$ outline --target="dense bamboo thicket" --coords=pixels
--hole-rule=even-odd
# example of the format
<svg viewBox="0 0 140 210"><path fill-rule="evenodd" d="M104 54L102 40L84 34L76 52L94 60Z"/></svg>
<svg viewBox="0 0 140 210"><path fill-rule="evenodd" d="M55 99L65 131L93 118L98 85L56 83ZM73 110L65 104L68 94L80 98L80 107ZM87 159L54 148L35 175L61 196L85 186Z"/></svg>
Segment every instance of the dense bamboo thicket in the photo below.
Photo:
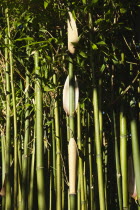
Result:
<svg viewBox="0 0 140 210"><path fill-rule="evenodd" d="M140 146L139 142L140 134L140 101L140 29L139 25L140 11L140 5L138 0L129 1L91 0L71 1L45 0L21 0L9 1L5 0L0 2L0 202L0 209L5 210L32 210L36 209L43 210L75 210L140 209Z"/></svg>

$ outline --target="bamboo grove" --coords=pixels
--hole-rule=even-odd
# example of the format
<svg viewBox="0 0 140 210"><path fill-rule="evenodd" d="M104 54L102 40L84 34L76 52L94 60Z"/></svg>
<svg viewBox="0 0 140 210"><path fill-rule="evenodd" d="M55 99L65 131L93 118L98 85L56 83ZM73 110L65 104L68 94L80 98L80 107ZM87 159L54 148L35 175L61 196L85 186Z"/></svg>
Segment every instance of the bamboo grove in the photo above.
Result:
<svg viewBox="0 0 140 210"><path fill-rule="evenodd" d="M139 130L140 122L140 79L139 74L140 62L140 31L139 27L140 9L139 1L99 0L64 1L52 0L20 0L10 1L2 0L0 4L0 134L0 197L1 201L0 205L2 210L32 210L36 209L43 210L105 210L140 209L140 149L139 140L140 134Z"/></svg>

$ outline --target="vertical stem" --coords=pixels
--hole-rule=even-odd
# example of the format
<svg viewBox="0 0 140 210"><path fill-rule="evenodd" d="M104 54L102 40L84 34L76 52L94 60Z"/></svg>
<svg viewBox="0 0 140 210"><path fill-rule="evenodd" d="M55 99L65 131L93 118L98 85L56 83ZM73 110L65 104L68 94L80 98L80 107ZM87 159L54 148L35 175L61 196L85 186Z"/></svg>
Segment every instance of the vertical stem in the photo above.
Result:
<svg viewBox="0 0 140 210"><path fill-rule="evenodd" d="M13 75L14 77L13 63L12 50L12 46L10 30L9 17L8 13L8 9L6 9L6 13L7 25L8 30L9 46L9 56L10 66L11 82L12 98L13 104L13 108L14 124L14 210L18 209L17 208L18 189L18 147L17 130L17 121L16 104L15 90L14 85L14 80Z"/></svg>
<svg viewBox="0 0 140 210"><path fill-rule="evenodd" d="M44 174L44 153L43 134L43 122L42 103L42 95L41 76L41 71L39 65L39 58L38 51L35 51L34 59L35 63L35 71L36 75L35 86L35 95L36 113L36 163L37 179L38 197L38 208L41 209L46 209L45 191Z"/></svg>
<svg viewBox="0 0 140 210"><path fill-rule="evenodd" d="M28 150L29 134L29 106L28 107L29 101L29 72L30 71L26 70L26 88L27 90L25 96L25 133L24 146L23 163L22 174L23 172L22 177L22 204L21 209L24 210L27 208L27 179L28 163Z"/></svg>
<svg viewBox="0 0 140 210"><path fill-rule="evenodd" d="M113 128L114 132L115 146L115 157L116 169L117 185L118 197L119 205L119 209L122 210L123 208L122 194L121 179L121 174L120 161L118 147L118 140L117 133L116 122L116 118L114 110L113 111L113 124L114 128L113 126L114 130Z"/></svg>
<svg viewBox="0 0 140 210"><path fill-rule="evenodd" d="M52 151L53 149L52 153L53 165L53 193L54 191L53 195L53 199L56 199L56 149L55 134L55 124L54 117L54 113L53 106L51 112L52 110L52 148L53 146ZM54 202L53 205L54 207Z"/></svg>
<svg viewBox="0 0 140 210"><path fill-rule="evenodd" d="M99 86L98 90L99 96L99 119L100 127L99 125L100 129L100 134L101 146L103 142L102 142L103 128L103 124L102 109L102 78L100 78L99 81Z"/></svg>
<svg viewBox="0 0 140 210"><path fill-rule="evenodd" d="M113 122L112 127L114 140L115 144L114 145L115 159L116 175L117 185L118 201L119 209L122 210L123 208L122 191L122 187L121 170L120 159L118 145L118 141L119 141L117 129L116 118L114 107L113 108L112 116ZM112 66L112 70L111 83L111 99L112 103L114 99L114 77L115 79L114 73L115 69L113 64Z"/></svg>
<svg viewBox="0 0 140 210"><path fill-rule="evenodd" d="M124 110L124 104L122 104L120 112L120 157L121 163L122 179L122 187L123 203L123 208L128 208L128 197L127 180L127 135L126 120L126 116Z"/></svg>
<svg viewBox="0 0 140 210"><path fill-rule="evenodd" d="M5 180L6 176L5 178L6 170L6 166L5 162L6 164L5 157L6 159L5 155L6 157L5 145L6 147L5 143L6 144L5 140L5 136L3 131L1 131L1 137L0 135L1 139L1 149L2 147L1 152L2 157L1 155L2 161L2 178L1 176L2 180L1 179L2 183L2 187L1 192L3 194L2 201L2 210L4 210L6 209L5 206L6 208L5 203L5 195L6 197L5 192L5 186L6 178Z"/></svg>
<svg viewBox="0 0 140 210"><path fill-rule="evenodd" d="M93 57L92 48L90 51L90 62L92 71L93 79L93 98L94 116L95 133L95 137L96 155L97 168L98 176L98 182L99 196L100 210L104 210L105 208L105 195L104 191L103 174L102 156L101 149L100 133L99 122L99 115L98 98L97 88L96 84L95 73L93 61ZM92 27L92 20L91 13L89 13L89 24L90 30ZM90 32L90 39L92 39L92 35Z"/></svg>
<svg viewBox="0 0 140 210"><path fill-rule="evenodd" d="M90 192L90 205L89 203L90 209L95 209L94 193L93 190L93 165L92 150L92 145L90 133L90 115L88 112L88 146L89 162L89 184L90 190L89 188Z"/></svg>
<svg viewBox="0 0 140 210"><path fill-rule="evenodd" d="M32 155L31 163L30 178L29 190L28 203L28 209L33 210L33 199L34 185L34 180L35 166L35 141L33 142ZM35 134L34 132L34 136L35 138Z"/></svg>
<svg viewBox="0 0 140 210"><path fill-rule="evenodd" d="M85 197L84 184L83 165L83 161L81 157L79 155L79 176L80 174L79 178L80 180L80 184L81 200L81 210L85 210L86 208ZM78 104L77 120L77 133L78 147L81 152L82 147L81 144L81 124L80 109L80 104Z"/></svg>
<svg viewBox="0 0 140 210"><path fill-rule="evenodd" d="M56 202L57 206L56 208L57 210L61 210L62 208L62 191L61 174L61 150L60 133L59 116L58 104L58 100L56 96L55 101L54 109L55 119L55 123L56 139L56 197L57 201ZM53 81L55 85L57 85L57 81L56 74L54 74L53 77Z"/></svg>
<svg viewBox="0 0 140 210"><path fill-rule="evenodd" d="M5 66L6 84L6 154L6 164L5 168L6 188L6 202L5 206L7 210L11 209L11 191L10 174L10 151L11 141L10 130L11 126L10 111L10 75L8 59L8 49L7 44L8 46L8 39L7 32L6 30L5 39ZM7 9L6 12L7 13ZM7 14L5 15L7 16Z"/></svg>
<svg viewBox="0 0 140 210"><path fill-rule="evenodd" d="M74 77L73 60L71 56L69 58L69 122L70 134L70 138L73 138L75 135L74 118L75 104L75 92L74 81ZM74 194L70 192L69 196L70 200L70 208L71 210L75 210L76 206L76 193Z"/></svg>

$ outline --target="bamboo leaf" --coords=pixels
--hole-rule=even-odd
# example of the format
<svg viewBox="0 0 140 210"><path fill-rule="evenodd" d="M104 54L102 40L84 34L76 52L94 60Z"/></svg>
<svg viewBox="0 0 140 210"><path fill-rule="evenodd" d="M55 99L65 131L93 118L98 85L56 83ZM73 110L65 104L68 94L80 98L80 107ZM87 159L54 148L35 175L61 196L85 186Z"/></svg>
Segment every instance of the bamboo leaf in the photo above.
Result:
<svg viewBox="0 0 140 210"><path fill-rule="evenodd" d="M103 41L101 41L95 44L99 45L105 45L107 44Z"/></svg>
<svg viewBox="0 0 140 210"><path fill-rule="evenodd" d="M35 40L31 37L27 37L23 38L20 38L15 40L15 42L18 41L33 41Z"/></svg>
<svg viewBox="0 0 140 210"><path fill-rule="evenodd" d="M97 50L98 48L96 44L93 44L92 47L93 50Z"/></svg>
<svg viewBox="0 0 140 210"><path fill-rule="evenodd" d="M84 58L87 58L86 52L85 54L82 50L79 54Z"/></svg>
<svg viewBox="0 0 140 210"><path fill-rule="evenodd" d="M44 2L44 8L46 9L48 6L50 2L51 1L47 0L45 1Z"/></svg>
<svg viewBox="0 0 140 210"><path fill-rule="evenodd" d="M68 75L64 85L63 94L63 108L68 116L69 114L69 77ZM75 75L75 110L77 109L79 98L79 89L77 79Z"/></svg>

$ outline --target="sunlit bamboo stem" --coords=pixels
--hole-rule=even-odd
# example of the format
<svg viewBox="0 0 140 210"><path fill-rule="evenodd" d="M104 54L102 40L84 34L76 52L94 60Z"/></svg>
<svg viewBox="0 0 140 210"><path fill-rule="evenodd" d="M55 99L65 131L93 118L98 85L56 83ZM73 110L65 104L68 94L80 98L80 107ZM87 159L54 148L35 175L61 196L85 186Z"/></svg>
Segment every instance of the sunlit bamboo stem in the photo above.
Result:
<svg viewBox="0 0 140 210"><path fill-rule="evenodd" d="M8 46L6 46L10 43L8 42L7 29L5 32L5 66L6 84L6 163L5 170L6 188L6 201L5 205L6 209L11 209L11 191L10 174L10 154L11 138L11 134L10 136L11 131L11 127L10 104L10 76L9 65ZM7 15L7 8L6 10L6 17Z"/></svg>
<svg viewBox="0 0 140 210"><path fill-rule="evenodd" d="M90 63L92 71L93 83L93 98L94 116L95 133L95 137L96 155L97 168L98 176L98 183L99 195L100 209L103 210L105 209L105 195L104 191L103 174L102 156L101 147L100 135L99 120L99 113L98 100L98 96L96 83L95 76L95 71L93 61L94 57L93 56L92 50L91 48L90 55ZM91 30L92 26L92 17L90 12L89 14L89 27ZM92 41L92 34L90 34L90 38Z"/></svg>
<svg viewBox="0 0 140 210"><path fill-rule="evenodd" d="M9 19L8 9L6 9L6 13L7 25L8 30L9 46L9 54L10 68L11 82L12 98L13 111L14 121L14 210L18 209L17 208L18 189L18 146L17 129L17 120L16 103L15 91L14 82L14 74L13 63L12 46L10 30L10 26Z"/></svg>
<svg viewBox="0 0 140 210"><path fill-rule="evenodd" d="M37 182L37 187L38 193L37 191L38 197L38 208L41 209L46 209L46 204L45 195L46 197L45 191L44 172L44 151L43 132L43 123L42 104L42 95L41 76L41 70L39 64L39 56L38 51L35 51L34 57L35 67L35 72L36 76L35 83L35 93L36 117L36 164Z"/></svg>
<svg viewBox="0 0 140 210"><path fill-rule="evenodd" d="M60 132L59 115L58 103L58 99L57 97L59 96L56 96L55 99L54 108L55 124L55 130L56 146L56 208L57 210L61 210L62 208L62 188L61 171L61 147ZM53 77L53 81L55 85L57 85L57 81L56 74L54 74Z"/></svg>

